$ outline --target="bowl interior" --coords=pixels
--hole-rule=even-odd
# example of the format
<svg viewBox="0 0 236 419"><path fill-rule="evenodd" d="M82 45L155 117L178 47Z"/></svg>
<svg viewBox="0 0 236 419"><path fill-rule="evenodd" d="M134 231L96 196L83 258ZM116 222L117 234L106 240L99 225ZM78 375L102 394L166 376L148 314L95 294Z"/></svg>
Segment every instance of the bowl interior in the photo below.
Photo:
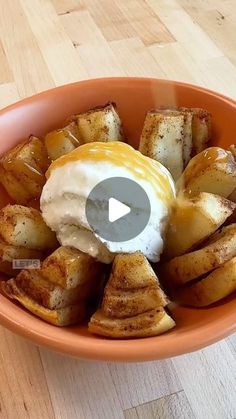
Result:
<svg viewBox="0 0 236 419"><path fill-rule="evenodd" d="M32 134L40 137L52 129L60 127L65 121L68 116L111 101L116 102L119 113L123 121L125 132L130 144L137 147L146 112L158 106L170 106L203 107L210 111L213 116L213 144L226 147L234 142L233 134L236 130L236 103L220 95L194 86L162 80L129 78L118 78L116 79L101 79L82 82L69 85L40 94L11 106L0 112L0 154L11 148L21 140ZM194 309L183 307L172 307L173 314L178 326L169 333L157 337L127 341L123 340L115 341L92 336L87 331L85 326L76 327L60 328L48 325L25 310L0 295L0 322L7 327L20 334L30 338L39 344L43 344L66 353L77 356L97 359L122 360L132 361L158 359L176 355L197 349L213 342L225 336L236 329L236 299L232 296L211 308L203 309ZM1 187L0 192L0 208L11 200Z"/></svg>

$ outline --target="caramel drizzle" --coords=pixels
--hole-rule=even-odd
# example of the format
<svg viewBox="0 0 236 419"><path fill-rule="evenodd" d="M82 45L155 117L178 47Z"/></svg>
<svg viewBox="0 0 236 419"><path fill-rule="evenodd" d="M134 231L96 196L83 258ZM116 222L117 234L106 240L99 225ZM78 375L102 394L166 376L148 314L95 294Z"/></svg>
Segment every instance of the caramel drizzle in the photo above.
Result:
<svg viewBox="0 0 236 419"><path fill-rule="evenodd" d="M62 146L66 138L69 140L74 147L78 147L80 144L79 140L67 129L63 128L64 129L56 130L47 134L45 138L45 140L47 143L48 147L53 147L55 143L56 144L58 145L61 144Z"/></svg>
<svg viewBox="0 0 236 419"><path fill-rule="evenodd" d="M134 150L131 146L125 143L116 141L114 142L102 143L104 142L89 143L81 146L69 153L60 157L53 162L46 173L46 178L49 178L53 170L66 164L73 161L101 161L113 163L117 166L124 167L133 173L137 177L143 180L150 182L160 198L167 202L173 200L175 195L170 182L168 174L164 170L163 166L158 162L143 155L138 151Z"/></svg>
<svg viewBox="0 0 236 419"><path fill-rule="evenodd" d="M204 170L211 165L215 163L220 161L223 162L232 157L231 153L219 147L211 147L207 149L198 154L190 160L190 161L185 170L183 174L183 178L182 179L184 184L183 187L185 186L187 187L190 180L195 178L200 172Z"/></svg>

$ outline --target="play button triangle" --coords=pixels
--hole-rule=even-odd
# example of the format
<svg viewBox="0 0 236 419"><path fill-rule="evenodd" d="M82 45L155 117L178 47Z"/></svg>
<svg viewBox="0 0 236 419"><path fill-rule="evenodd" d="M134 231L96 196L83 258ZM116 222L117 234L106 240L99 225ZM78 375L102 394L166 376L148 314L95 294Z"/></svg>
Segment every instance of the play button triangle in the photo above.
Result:
<svg viewBox="0 0 236 419"><path fill-rule="evenodd" d="M130 213L131 211L130 207L124 204L120 201L114 198L110 198L109 201L109 222L114 222L126 215Z"/></svg>

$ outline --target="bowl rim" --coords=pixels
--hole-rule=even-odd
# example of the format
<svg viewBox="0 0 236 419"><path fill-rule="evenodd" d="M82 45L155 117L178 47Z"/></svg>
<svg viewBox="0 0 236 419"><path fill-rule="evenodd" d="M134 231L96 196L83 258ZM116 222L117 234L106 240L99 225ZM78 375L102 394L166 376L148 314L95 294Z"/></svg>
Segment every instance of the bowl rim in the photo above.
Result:
<svg viewBox="0 0 236 419"><path fill-rule="evenodd" d="M41 346L75 357L79 358L103 361L128 362L138 362L151 361L165 359L192 352L201 349L214 343L228 336L236 331L235 313L233 312L219 318L213 323L206 323L189 331L183 335L176 334L174 341L174 345L168 345L160 340L159 336L149 338L127 339L129 340L122 339L118 340L101 338L96 339L94 336L86 336L76 335L76 342L72 343L69 340L65 341L63 332L60 337L55 337L55 334L50 333L51 327L55 327L58 332L64 328L57 327L49 324L44 325L44 329L49 329L49 333L38 331L37 322L44 322L0 294L0 302L2 298L6 300L6 305L0 310L0 324L15 333ZM21 312L21 320L14 316L14 312L20 310ZM24 324L22 317L27 319L27 328ZM151 339L153 344L155 339L158 345L149 344ZM66 329L72 331L74 337L73 327ZM168 333L161 336L168 336Z"/></svg>
<svg viewBox="0 0 236 419"><path fill-rule="evenodd" d="M174 85L180 87L184 87L198 91L204 92L209 95L216 96L231 104L236 104L236 100L228 96L202 86L184 82L176 80L166 79L162 79L151 77L105 77L97 78L82 80L54 87L50 89L45 90L30 96L19 100L1 109L0 110L0 116L3 114L16 108L20 105L24 105L32 102L36 98L42 98L45 96L58 92L62 92L69 89L73 90L74 87L78 85L88 85L100 83L102 84L111 82L116 83L131 81L135 83L146 82L157 82L164 85Z"/></svg>
<svg viewBox="0 0 236 419"><path fill-rule="evenodd" d="M64 334L60 334L61 327L55 328L60 332L55 334L50 332L52 326L48 324L43 330L48 329L47 333L37 326L40 320L20 307L14 304L0 293L0 299L5 303L0 305L0 324L15 333L32 341L37 344L75 357L105 361L126 361L130 362L149 361L168 358L197 350L210 345L236 331L236 316L234 312L228 313L212 322L207 322L181 335L176 334L174 338L174 345L166 345L165 341L159 340L156 345L153 344L149 345L150 339L153 341L159 337L149 338L143 338L128 340L97 339L93 337L80 335L76 335L76 341L64 340ZM236 106L236 101L222 94L206 88L188 83L177 81L145 77L111 77L107 78L90 79L68 84L50 89L21 100L0 110L0 117L5 114L12 111L17 108L49 95L60 94L67 90L73 90L75 86L83 84L88 86L107 83L121 83L131 81L138 84L152 81L166 86L171 85L187 88L193 91L198 91L216 97L232 106ZM19 320L17 316L17 312L20 308L22 315ZM24 317L27 324L27 328L24 324Z"/></svg>

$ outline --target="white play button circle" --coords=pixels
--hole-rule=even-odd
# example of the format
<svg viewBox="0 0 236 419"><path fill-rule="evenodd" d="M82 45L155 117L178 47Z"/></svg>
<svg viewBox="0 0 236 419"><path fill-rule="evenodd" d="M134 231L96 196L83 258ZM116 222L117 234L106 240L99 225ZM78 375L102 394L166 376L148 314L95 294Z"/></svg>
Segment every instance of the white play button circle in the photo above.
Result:
<svg viewBox="0 0 236 419"><path fill-rule="evenodd" d="M141 233L144 229L149 221L151 210L150 202L147 194L143 188L136 182L130 179L122 177L112 177L104 180L97 184L91 191L86 201L86 217L92 231L105 240L113 242L124 242L132 239Z"/></svg>
<svg viewBox="0 0 236 419"><path fill-rule="evenodd" d="M108 212L109 210L108 218L109 216L109 222L114 222L126 215L130 213L131 209L120 201L114 198L110 198L109 201L109 207Z"/></svg>

